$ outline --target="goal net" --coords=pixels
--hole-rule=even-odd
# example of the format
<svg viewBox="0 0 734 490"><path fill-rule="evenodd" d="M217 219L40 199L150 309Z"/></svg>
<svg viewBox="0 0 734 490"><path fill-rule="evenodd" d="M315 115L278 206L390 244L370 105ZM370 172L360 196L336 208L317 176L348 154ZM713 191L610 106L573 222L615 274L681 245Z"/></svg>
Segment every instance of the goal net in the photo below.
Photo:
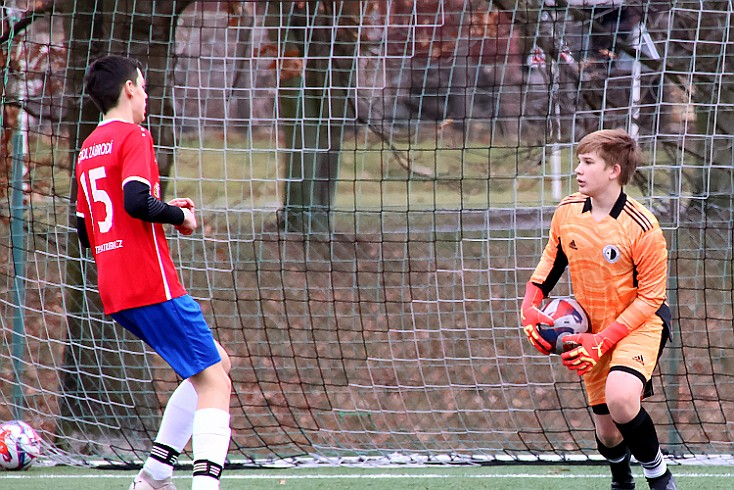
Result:
<svg viewBox="0 0 734 490"><path fill-rule="evenodd" d="M637 138L647 158L626 191L656 212L670 247L668 298L674 318L673 336L653 376L655 395L644 404L655 420L665 452L675 456L731 457L734 452L733 183L734 86L731 2L699 1L426 0L249 2L19 0L3 2L1 24L2 145L0 149L0 419L24 419L40 432L56 460L134 462L145 458L168 397L179 381L151 350L101 313L92 256L79 248L75 231L73 168L78 147L100 119L81 86L84 69L97 57L114 52L142 60L149 94L147 125L153 134L166 197L191 197L196 203L201 225L193 236L168 235L185 287L200 304L213 331L232 359L232 460L252 463L283 458L390 458L394 461L502 461L596 457L594 431L581 382L554 357L538 356L520 329L518 308L526 283L545 245L550 217L560 199L575 190L573 145L590 130L623 127ZM565 275L553 295L571 294Z"/></svg>

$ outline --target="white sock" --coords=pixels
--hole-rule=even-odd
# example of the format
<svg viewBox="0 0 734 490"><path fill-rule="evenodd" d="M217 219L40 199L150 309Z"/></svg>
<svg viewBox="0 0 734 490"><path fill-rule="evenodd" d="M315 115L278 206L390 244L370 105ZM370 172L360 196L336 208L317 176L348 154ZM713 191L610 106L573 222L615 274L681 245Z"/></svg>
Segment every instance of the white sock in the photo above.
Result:
<svg viewBox="0 0 734 490"><path fill-rule="evenodd" d="M169 447L180 453L184 448L191 437L193 426L194 415L198 401L198 396L191 382L187 379L178 386L171 396L166 406L155 442ZM174 467L149 456L142 467L156 480L162 480L172 476Z"/></svg>
<svg viewBox="0 0 734 490"><path fill-rule="evenodd" d="M660 450L659 449L654 460L650 462L639 462L643 468L643 473L645 477L650 479L659 477L666 473L667 465L664 459Z"/></svg>
<svg viewBox="0 0 734 490"><path fill-rule="evenodd" d="M229 448L231 430L229 426L230 418L229 413L223 410L214 408L206 408L195 411L193 422L193 435L194 473L206 468L206 464L197 464L196 462L206 461L218 465L219 469L223 467ZM195 474L192 483L192 490L216 490L220 488L218 475L214 477L204 474Z"/></svg>

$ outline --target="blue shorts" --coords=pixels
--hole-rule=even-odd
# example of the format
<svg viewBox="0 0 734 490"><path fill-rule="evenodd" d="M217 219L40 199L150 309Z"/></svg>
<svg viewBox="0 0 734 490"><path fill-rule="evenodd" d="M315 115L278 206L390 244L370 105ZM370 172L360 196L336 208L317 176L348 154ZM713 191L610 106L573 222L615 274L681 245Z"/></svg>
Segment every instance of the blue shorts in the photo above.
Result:
<svg viewBox="0 0 734 490"><path fill-rule="evenodd" d="M148 345L166 361L180 377L186 379L221 361L221 357L215 343L212 333L205 320L199 305L189 294L162 303L124 310L111 315L113 319Z"/></svg>

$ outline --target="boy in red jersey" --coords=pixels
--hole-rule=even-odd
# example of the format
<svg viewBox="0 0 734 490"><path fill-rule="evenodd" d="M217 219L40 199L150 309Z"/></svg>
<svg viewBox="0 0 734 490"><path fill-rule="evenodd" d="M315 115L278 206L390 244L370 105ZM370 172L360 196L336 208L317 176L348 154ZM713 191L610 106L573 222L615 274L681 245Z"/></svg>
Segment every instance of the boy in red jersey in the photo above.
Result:
<svg viewBox="0 0 734 490"><path fill-rule="evenodd" d="M151 454L131 485L130 490L175 490L171 477L177 457L191 438L193 446L194 466L192 490L219 489L219 479L228 450L231 432L229 409L231 382L228 375L230 364L227 354L213 337L199 306L188 294L180 282L170 254L162 223L170 223L182 234L191 234L197 227L194 204L189 198L178 198L165 203L160 200L160 179L151 134L139 124L144 121L147 97L141 65L138 61L118 56L106 56L90 64L85 77L86 92L103 114L103 120L82 144L76 165L77 193L77 231L82 245L91 248L98 271L98 287L105 312L151 347L184 379L168 401Z"/></svg>
<svg viewBox="0 0 734 490"><path fill-rule="evenodd" d="M630 468L630 453L641 464L650 489L675 490L676 483L664 461L653 421L641 405L641 399L652 394L651 376L670 332L670 312L666 303L667 259L666 241L656 218L649 210L623 192L623 186L629 182L641 160L641 153L634 139L622 130L601 130L588 135L580 141L576 152L579 162L575 170L580 191L563 199L554 213L550 227L549 240L541 259L528 283L522 306L522 325L531 344L544 355L550 354L551 345L540 336L537 325L555 323L538 308L568 266L575 297L589 315L591 332L564 337L567 350L562 355L563 364L583 377L595 423L598 450L609 462L612 474L612 489L635 489L635 484Z"/></svg>

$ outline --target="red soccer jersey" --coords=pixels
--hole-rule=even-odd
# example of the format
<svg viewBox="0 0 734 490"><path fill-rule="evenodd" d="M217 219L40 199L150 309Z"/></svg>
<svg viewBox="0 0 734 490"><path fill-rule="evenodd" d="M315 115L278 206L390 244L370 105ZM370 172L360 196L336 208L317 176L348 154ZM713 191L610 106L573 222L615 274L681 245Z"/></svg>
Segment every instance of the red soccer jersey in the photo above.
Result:
<svg viewBox="0 0 734 490"><path fill-rule="evenodd" d="M126 309L160 303L186 294L175 269L162 225L131 217L124 209L123 185L130 180L136 180L149 185L153 196L160 199L160 180L151 134L139 125L111 119L100 124L83 143L76 165L77 191L77 215L84 218L92 251L98 270L98 286L105 313L110 314Z"/></svg>

